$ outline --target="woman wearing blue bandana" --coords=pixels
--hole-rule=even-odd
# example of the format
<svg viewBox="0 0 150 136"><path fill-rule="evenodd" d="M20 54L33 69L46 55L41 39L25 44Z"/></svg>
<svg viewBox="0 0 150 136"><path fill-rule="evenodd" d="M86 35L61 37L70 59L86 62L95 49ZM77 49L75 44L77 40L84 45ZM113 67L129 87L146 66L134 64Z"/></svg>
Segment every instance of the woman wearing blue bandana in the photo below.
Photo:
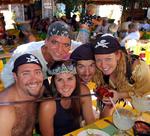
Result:
<svg viewBox="0 0 150 136"><path fill-rule="evenodd" d="M42 135L43 136L61 136L70 132L76 129L80 128L81 115L82 115L87 125L88 124L89 124L95 121L95 120L92 109L92 103L91 98L90 96L82 97L78 97L79 95L88 94L90 93L87 87L83 85L81 85L77 77L76 73L76 69L74 65L69 61L64 62L60 61L62 62L56 62L48 72L52 76L50 88L52 89L50 91L56 92L54 96L57 98L61 98L62 99L48 101L41 103L40 107L39 118L40 128ZM75 98L72 97L77 97Z"/></svg>
<svg viewBox="0 0 150 136"><path fill-rule="evenodd" d="M97 86L102 86L107 88L109 92L113 92L113 96L112 101L113 99L114 103L121 99L124 99L129 98L131 93L133 93L139 96L141 96L145 94L150 92L150 70L148 65L142 60L141 60L136 56L130 56L126 53L125 49L121 47L117 39L110 35L106 34L97 38L95 41L94 46L94 50L96 65L99 70L97 74ZM113 111L113 107L111 102L109 98L105 96L102 100L105 105L103 110L101 113L101 117L103 117L111 115Z"/></svg>

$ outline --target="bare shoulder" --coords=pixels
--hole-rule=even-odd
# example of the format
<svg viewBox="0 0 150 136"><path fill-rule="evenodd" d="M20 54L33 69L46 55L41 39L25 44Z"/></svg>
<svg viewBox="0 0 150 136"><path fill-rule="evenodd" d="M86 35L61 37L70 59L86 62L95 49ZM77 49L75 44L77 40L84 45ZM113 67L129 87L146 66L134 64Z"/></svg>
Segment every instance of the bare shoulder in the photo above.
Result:
<svg viewBox="0 0 150 136"><path fill-rule="evenodd" d="M40 104L40 113L43 112L52 113L50 112L55 112L56 108L56 102L53 100L47 100L49 101L45 101L41 103Z"/></svg>
<svg viewBox="0 0 150 136"><path fill-rule="evenodd" d="M80 86L80 91L81 95L85 95L90 94L90 90L89 89L86 85L82 84ZM88 102L91 101L91 96L84 96L86 97L81 97L81 103L83 104Z"/></svg>
<svg viewBox="0 0 150 136"><path fill-rule="evenodd" d="M81 94L89 94L90 92L89 88L85 85L84 84L80 84L80 90Z"/></svg>
<svg viewBox="0 0 150 136"><path fill-rule="evenodd" d="M14 90L15 92L16 88L15 89L13 85L9 87L0 92L0 102L7 101L14 101L15 99L15 95Z"/></svg>
<svg viewBox="0 0 150 136"><path fill-rule="evenodd" d="M11 114L15 113L15 107L13 106L0 106L0 115L6 113L7 114Z"/></svg>

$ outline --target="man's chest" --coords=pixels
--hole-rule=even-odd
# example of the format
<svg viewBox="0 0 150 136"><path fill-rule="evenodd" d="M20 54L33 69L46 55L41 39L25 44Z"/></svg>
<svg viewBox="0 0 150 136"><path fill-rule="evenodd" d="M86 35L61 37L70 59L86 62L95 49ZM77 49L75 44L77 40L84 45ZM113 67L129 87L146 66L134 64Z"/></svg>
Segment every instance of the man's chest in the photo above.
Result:
<svg viewBox="0 0 150 136"><path fill-rule="evenodd" d="M15 123L12 129L12 136L19 136L23 135L24 136L28 136L32 135L32 133L34 126L36 115L36 111L35 107L29 106L28 108L24 106L20 108L16 107L16 118Z"/></svg>

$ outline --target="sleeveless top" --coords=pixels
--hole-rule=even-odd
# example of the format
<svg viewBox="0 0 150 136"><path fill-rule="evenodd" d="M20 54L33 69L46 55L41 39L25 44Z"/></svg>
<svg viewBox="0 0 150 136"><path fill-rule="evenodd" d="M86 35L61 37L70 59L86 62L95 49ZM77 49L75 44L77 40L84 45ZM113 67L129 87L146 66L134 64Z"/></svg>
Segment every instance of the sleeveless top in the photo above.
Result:
<svg viewBox="0 0 150 136"><path fill-rule="evenodd" d="M80 128L80 124L78 120L77 122L77 119L73 116L71 108L67 109L64 109L61 105L60 101L56 101L56 113L54 117L54 132L55 136L61 136L77 129Z"/></svg>

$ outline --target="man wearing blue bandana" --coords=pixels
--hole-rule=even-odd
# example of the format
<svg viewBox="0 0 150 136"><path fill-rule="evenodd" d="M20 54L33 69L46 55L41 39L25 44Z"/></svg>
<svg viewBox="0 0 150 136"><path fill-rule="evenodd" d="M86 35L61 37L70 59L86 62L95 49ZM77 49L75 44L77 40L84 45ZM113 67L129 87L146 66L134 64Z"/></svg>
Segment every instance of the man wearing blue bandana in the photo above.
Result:
<svg viewBox="0 0 150 136"><path fill-rule="evenodd" d="M56 21L49 26L47 34L47 39L46 37L45 41L36 42L32 42L18 46L17 48L12 55L11 59L8 62L5 66L1 74L1 78L3 82L5 87L7 87L14 83L14 78L12 73L12 69L14 65L14 61L21 55L26 53L30 53L36 56L40 61L42 65L42 69L46 80L47 76L46 72L47 70L47 66L50 67L54 62L55 61L64 60L68 58L71 45L70 32L70 27L65 23L61 21Z"/></svg>

